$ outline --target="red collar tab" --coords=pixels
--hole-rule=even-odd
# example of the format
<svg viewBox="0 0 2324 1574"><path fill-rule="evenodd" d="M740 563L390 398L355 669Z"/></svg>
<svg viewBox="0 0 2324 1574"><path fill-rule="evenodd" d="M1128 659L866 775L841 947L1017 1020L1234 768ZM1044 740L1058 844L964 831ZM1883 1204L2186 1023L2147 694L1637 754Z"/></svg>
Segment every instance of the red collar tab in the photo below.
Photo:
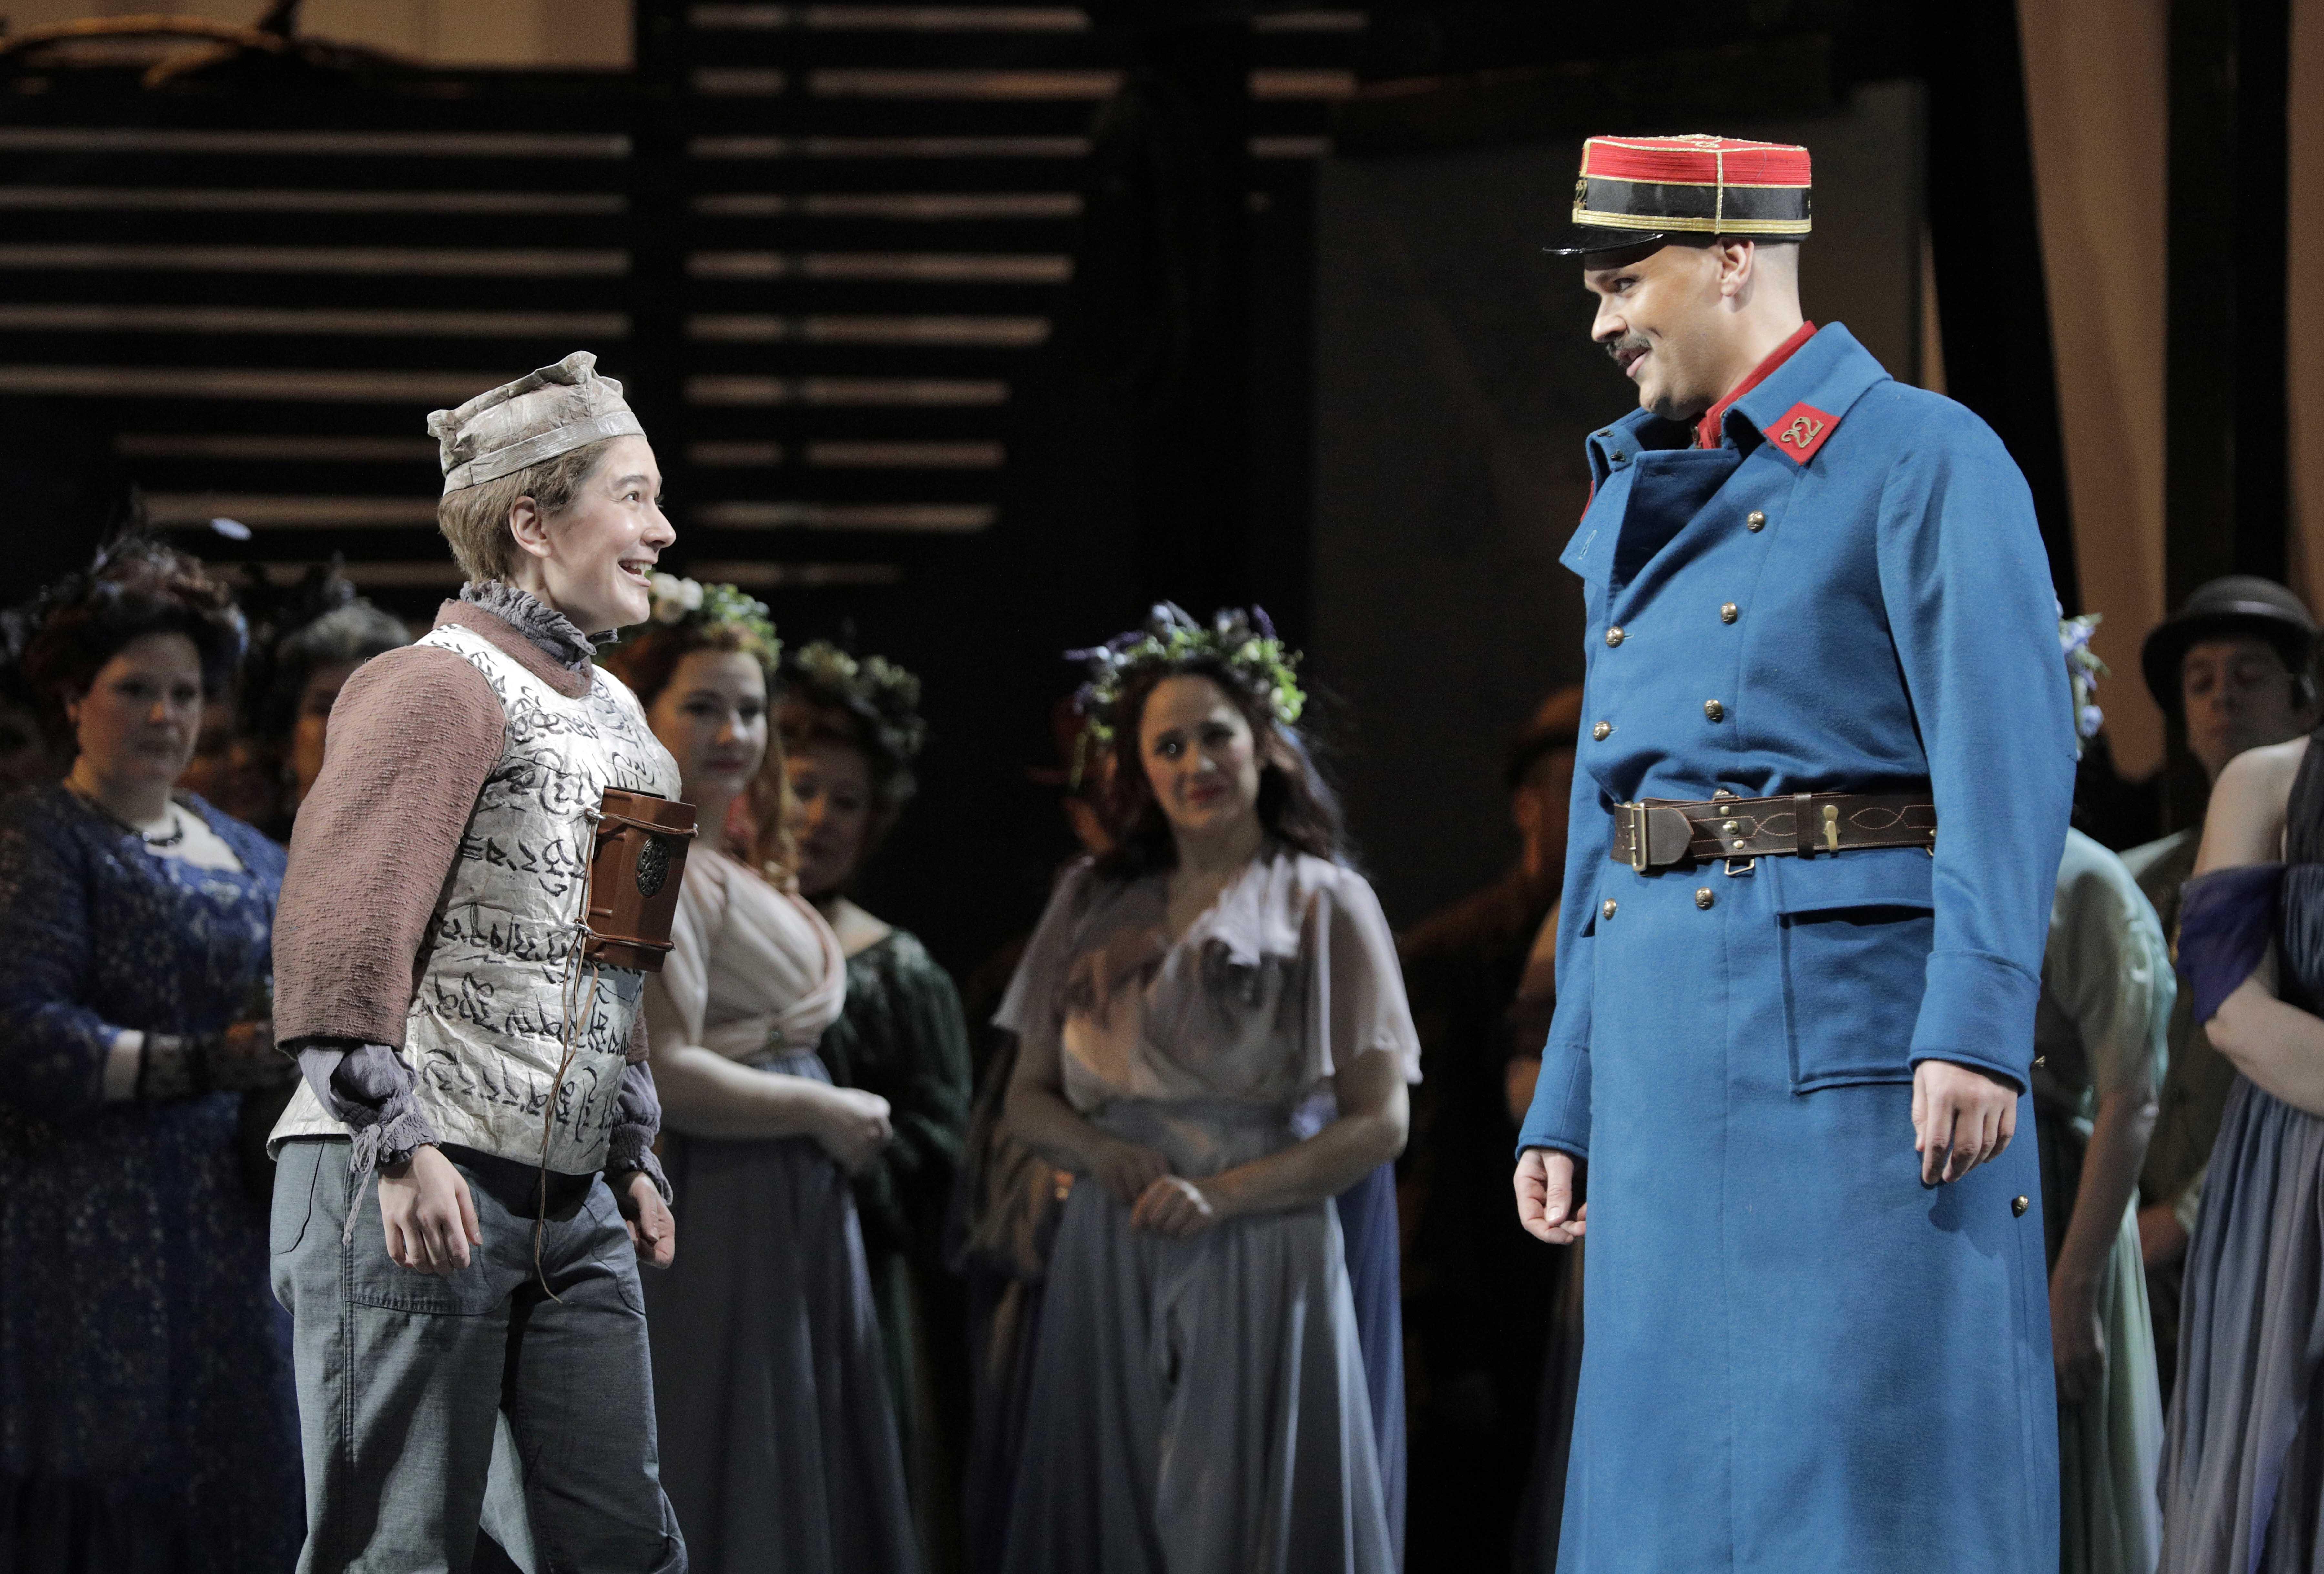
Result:
<svg viewBox="0 0 2324 1574"><path fill-rule="evenodd" d="M1721 445L1721 424L1728 410L1783 365L1818 331L1815 323L1805 320L1796 331L1773 351L1748 376L1711 408L1698 423L1696 447L1714 449Z"/></svg>
<svg viewBox="0 0 2324 1574"><path fill-rule="evenodd" d="M1839 417L1803 403L1795 404L1768 425L1766 433L1778 449L1803 467L1837 427Z"/></svg>

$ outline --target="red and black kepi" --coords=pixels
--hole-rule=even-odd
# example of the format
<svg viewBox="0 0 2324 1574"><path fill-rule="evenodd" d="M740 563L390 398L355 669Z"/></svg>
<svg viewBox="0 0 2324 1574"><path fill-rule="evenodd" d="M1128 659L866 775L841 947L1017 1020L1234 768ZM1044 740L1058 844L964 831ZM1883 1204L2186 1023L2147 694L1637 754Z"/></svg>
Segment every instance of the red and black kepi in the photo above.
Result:
<svg viewBox="0 0 2324 1574"><path fill-rule="evenodd" d="M1812 231L1811 160L1806 147L1698 134L1656 137L1592 136L1584 142L1569 233L1545 250L1562 256L1612 252L1712 236L1794 242Z"/></svg>

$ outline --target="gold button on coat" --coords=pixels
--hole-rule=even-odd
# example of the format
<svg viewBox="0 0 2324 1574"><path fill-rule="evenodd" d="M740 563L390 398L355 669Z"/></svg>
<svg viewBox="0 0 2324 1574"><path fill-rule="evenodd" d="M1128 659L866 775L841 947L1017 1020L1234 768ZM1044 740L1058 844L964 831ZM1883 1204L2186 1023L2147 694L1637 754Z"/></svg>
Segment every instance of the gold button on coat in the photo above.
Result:
<svg viewBox="0 0 2324 1574"><path fill-rule="evenodd" d="M1722 703L1716 699L1706 700L1703 708L1705 716L1710 721L1716 723L1723 720L1725 714L1725 708Z"/></svg>
<svg viewBox="0 0 2324 1574"><path fill-rule="evenodd" d="M1601 905L1601 919L1610 919L1617 912L1618 904L1615 899L1609 898L1604 900Z"/></svg>
<svg viewBox="0 0 2324 1574"><path fill-rule="evenodd" d="M1714 905L1716 899L1714 892L1709 887L1697 888L1694 896L1694 901L1698 909L1708 911Z"/></svg>
<svg viewBox="0 0 2324 1574"><path fill-rule="evenodd" d="M1625 633L1620 627L1609 627L1605 638L1609 647L1618 647L1622 643L1626 636Z"/></svg>
<svg viewBox="0 0 2324 1574"><path fill-rule="evenodd" d="M2028 1197L2021 1194L2013 1199L2011 1205L2013 1216L2022 1218L2030 1208L2030 1200Z"/></svg>
<svg viewBox="0 0 2324 1574"><path fill-rule="evenodd" d="M1747 526L1752 532L1756 532L1763 530L1766 521L1765 513L1754 510L1747 515Z"/></svg>
<svg viewBox="0 0 2324 1574"><path fill-rule="evenodd" d="M1611 722L1600 720L1591 727L1591 737L1597 741L1603 741L1609 737L1613 729Z"/></svg>
<svg viewBox="0 0 2324 1574"><path fill-rule="evenodd" d="M1722 605L1720 613L1720 619L1723 624L1731 625L1736 622L1739 615L1739 609L1737 604L1729 602Z"/></svg>

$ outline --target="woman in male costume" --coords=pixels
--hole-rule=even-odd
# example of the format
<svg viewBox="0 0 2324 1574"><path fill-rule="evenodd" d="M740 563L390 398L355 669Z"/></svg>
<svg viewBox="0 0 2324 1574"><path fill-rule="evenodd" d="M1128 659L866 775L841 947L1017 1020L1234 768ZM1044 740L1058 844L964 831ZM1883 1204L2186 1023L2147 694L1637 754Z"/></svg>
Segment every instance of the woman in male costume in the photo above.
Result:
<svg viewBox="0 0 2324 1574"><path fill-rule="evenodd" d="M549 1566L613 1574L681 1574L686 1551L659 1480L639 1258L667 1265L675 1242L652 1143L660 1122L641 1018L642 971L585 954L592 847L609 790L676 800L681 776L626 685L594 665L592 635L647 616L650 564L675 535L659 510L659 475L636 418L585 351L430 418L447 479L438 518L469 580L420 643L374 658L350 680L335 705L322 772L298 817L274 933L278 1042L298 1055L305 1080L274 1132L273 1284L292 1316L309 1530L300 1571L469 1568L503 1417L512 1451L488 1529Z"/></svg>
<svg viewBox="0 0 2324 1574"><path fill-rule="evenodd" d="M1561 560L1584 580L1588 665L1551 1031L1517 1171L1520 1217L1544 1239L1589 1238L1585 1341L1559 1566L1569 1574L1728 1569L1791 1574L1931 1568L1959 1574L2052 1574L2058 1565L2057 1457L2043 1227L2027 1086L2045 931L2066 824L2075 751L2052 588L2026 486L1998 440L1961 406L1894 381L1844 329L1800 319L1794 244L1809 232L1807 150L1703 137L1591 140L1586 145L1572 245L1600 308L1593 334L1639 386L1642 406L1589 439L1593 499ZM1572 1174L1587 1162L1587 1204L1572 1207Z"/></svg>

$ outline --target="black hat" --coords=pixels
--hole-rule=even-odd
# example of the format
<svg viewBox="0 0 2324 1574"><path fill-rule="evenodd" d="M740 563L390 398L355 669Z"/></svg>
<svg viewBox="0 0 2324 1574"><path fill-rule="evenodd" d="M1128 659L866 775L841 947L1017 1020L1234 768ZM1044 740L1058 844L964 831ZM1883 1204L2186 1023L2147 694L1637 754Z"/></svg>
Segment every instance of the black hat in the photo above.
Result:
<svg viewBox="0 0 2324 1574"><path fill-rule="evenodd" d="M1594 136L1584 142L1569 233L1545 250L1555 255L1577 255L1653 247L1676 241L1707 242L1720 236L1786 242L1804 237L1812 228L1810 155L1805 147L1692 134L1665 137Z"/></svg>
<svg viewBox="0 0 2324 1574"><path fill-rule="evenodd" d="M2289 588L2262 577L2236 575L2212 579L2195 589L2175 615L2154 628L2146 637L2140 651L2143 673L2152 694L2166 712L2176 714L2181 706L2181 665L2188 649L2205 639L2241 634L2267 640L2279 650L2288 669L2296 675L2306 671L2319 629L2304 604Z"/></svg>

